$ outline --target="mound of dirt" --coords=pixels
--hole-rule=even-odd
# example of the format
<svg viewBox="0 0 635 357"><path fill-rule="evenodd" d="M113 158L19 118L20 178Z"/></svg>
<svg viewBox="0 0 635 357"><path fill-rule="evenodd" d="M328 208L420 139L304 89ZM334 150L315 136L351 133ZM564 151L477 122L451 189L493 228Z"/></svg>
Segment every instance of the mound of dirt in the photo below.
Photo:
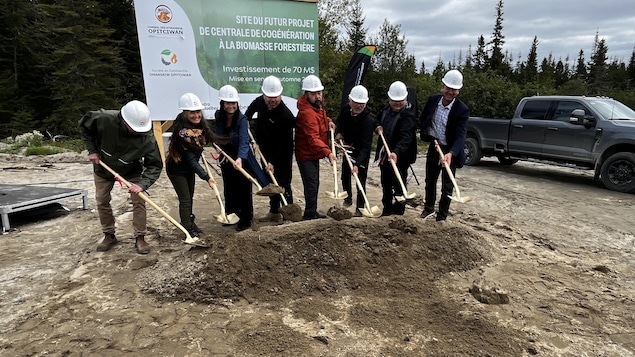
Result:
<svg viewBox="0 0 635 357"><path fill-rule="evenodd" d="M479 234L462 226L442 225L424 225L412 219L397 218L373 219L356 219L337 221L327 219L290 225L267 227L213 241L213 248L209 250L193 250L190 258L177 267L170 261L159 262L144 272L140 284L143 290L166 299L211 302L222 299L268 302L283 300L287 301L314 294L325 296L356 294L372 295L381 290L395 294L412 293L426 293L439 275L449 272L465 271L492 261L491 247Z"/></svg>

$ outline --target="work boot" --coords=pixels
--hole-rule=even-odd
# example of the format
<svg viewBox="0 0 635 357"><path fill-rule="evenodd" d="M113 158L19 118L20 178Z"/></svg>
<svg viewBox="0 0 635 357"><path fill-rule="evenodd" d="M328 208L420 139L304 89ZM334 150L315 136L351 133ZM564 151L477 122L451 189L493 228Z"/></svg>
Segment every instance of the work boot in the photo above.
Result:
<svg viewBox="0 0 635 357"><path fill-rule="evenodd" d="M139 236L137 237L136 238L135 247L137 251L138 254L148 254L150 251L150 247L146 241L145 243L144 236Z"/></svg>
<svg viewBox="0 0 635 357"><path fill-rule="evenodd" d="M109 250L118 242L115 235L111 233L104 233L104 237L103 239L98 245L96 249L97 252L104 252Z"/></svg>

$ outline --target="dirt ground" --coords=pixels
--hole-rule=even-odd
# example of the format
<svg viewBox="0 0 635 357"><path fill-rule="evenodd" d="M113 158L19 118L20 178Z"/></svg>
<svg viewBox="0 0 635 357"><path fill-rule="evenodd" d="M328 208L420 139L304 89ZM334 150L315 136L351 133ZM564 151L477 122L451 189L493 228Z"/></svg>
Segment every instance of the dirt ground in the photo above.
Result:
<svg viewBox="0 0 635 357"><path fill-rule="evenodd" d="M450 219L444 224L418 218L421 208L408 208L404 216L273 223L260 223L240 233L213 220L220 208L211 189L198 179L194 210L210 249L182 244L184 234L148 206L151 253L145 256L135 253L128 196L118 189L112 194L120 242L110 252L98 253L94 249L102 236L96 216L91 167L84 154L61 154L48 157L0 156L1 183L88 189L90 209L82 211L80 199L66 201L65 209L38 216L12 217L12 230L0 237L0 356L534 356L635 356L635 230L632 219L635 196L606 190L585 171L522 162L508 167L486 159L481 166L460 169L457 178L463 195L472 197L472 203L452 203ZM165 173L149 191L153 201L177 218L176 196ZM328 163L322 162L319 206L322 213L342 203L325 194L333 189L333 176ZM423 156L413 166L416 177L409 176L409 192L423 195ZM381 206L377 167L370 168L368 194L371 205ZM266 215L268 198L254 195L256 217ZM296 201L303 207L301 182L296 171L293 184Z"/></svg>

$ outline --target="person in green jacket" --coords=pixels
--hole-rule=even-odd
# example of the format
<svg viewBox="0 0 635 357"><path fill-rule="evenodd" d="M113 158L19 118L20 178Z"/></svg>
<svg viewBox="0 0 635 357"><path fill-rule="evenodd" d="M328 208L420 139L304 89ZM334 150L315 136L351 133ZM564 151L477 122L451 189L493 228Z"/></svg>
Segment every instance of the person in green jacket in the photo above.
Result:
<svg viewBox="0 0 635 357"><path fill-rule="evenodd" d="M102 109L86 113L79 121L79 130L83 141L88 152L88 159L93 163L97 208L104 237L95 250L99 252L107 251L117 243L117 239L115 235L115 219L110 202L112 189L116 180L113 175L100 165L101 160L119 175L133 184L128 188L133 206L133 224L136 250L140 254L147 254L151 250L144 238L146 234L146 209L145 202L138 194L148 189L159 177L163 168L163 163L159 147L151 130L152 124L148 107L140 101L134 100L124 105L120 110L108 110Z"/></svg>

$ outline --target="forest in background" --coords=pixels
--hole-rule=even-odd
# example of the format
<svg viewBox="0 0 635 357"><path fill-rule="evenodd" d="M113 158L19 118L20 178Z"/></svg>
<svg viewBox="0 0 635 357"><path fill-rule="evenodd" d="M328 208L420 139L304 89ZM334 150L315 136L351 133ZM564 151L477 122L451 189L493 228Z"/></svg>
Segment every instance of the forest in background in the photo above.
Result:
<svg viewBox="0 0 635 357"><path fill-rule="evenodd" d="M101 108L116 109L131 99L145 100L138 41L132 0L0 0L3 11L0 16L0 139L35 130L61 135L77 136L77 120L87 111ZM399 25L386 20L375 33L369 33L360 0L319 0L319 49L320 77L325 87L327 111L334 119L338 114L346 71L352 54L363 45L374 44L377 49L363 83L370 90L370 108L375 111L387 104L386 93L392 81L399 80L416 89L419 109L429 95L439 91L441 78L448 69L459 69L464 73L465 83L460 96L470 107L472 115L498 118L511 117L518 101L524 96L557 94L566 95L609 96L635 109L635 46L628 63L609 57L609 44L597 34L588 54L581 48L576 59L556 59L551 55L541 59L537 56L539 41L537 37L529 44L527 58L514 58L505 48L503 0L499 0L495 9L495 20L490 35L475 35L476 44L450 62L439 61L431 72L426 71L424 63L416 64L414 55L407 48L408 42Z"/></svg>

